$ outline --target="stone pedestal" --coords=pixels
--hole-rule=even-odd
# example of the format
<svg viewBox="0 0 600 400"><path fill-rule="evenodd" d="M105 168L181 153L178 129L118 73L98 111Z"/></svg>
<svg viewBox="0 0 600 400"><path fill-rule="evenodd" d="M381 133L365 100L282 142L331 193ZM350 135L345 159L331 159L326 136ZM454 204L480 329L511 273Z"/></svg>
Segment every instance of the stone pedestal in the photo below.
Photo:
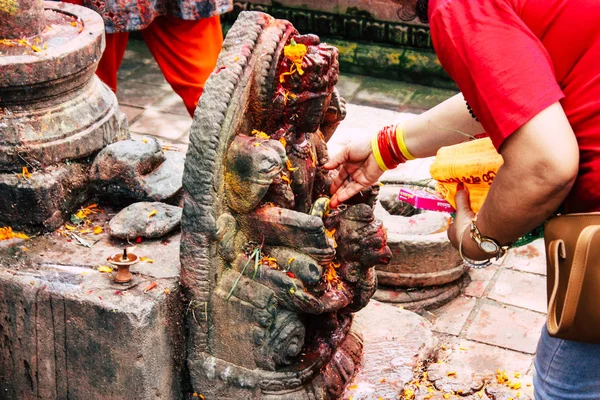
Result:
<svg viewBox="0 0 600 400"><path fill-rule="evenodd" d="M12 22L23 25L23 18L44 22L44 26L31 31L18 30L21 36L17 38L10 36L0 43L0 114L0 176L4 189L0 189L0 197L7 199L9 204L1 205L8 210L21 207L17 199L27 196L20 188L30 189L29 182L10 185L11 176L23 172L24 166L34 177L49 167L69 163L89 163L88 159L108 144L127 137L126 117L118 111L116 96L94 74L104 46L103 21L97 13L83 7L57 2L47 2L39 7L27 8L32 12L36 12L36 19L21 12L10 18L3 19L0 25L0 32L5 33ZM56 224L43 225L44 218L28 219L14 214L10 216L0 210L0 225L9 224L15 227L24 227L42 223L37 228L54 229ZM56 199L39 196L38 208L48 209L47 217L66 209L54 206ZM80 187L64 188L72 191L71 196L85 196ZM28 0L22 0L16 3L18 7L26 8ZM58 184L50 190L56 192L62 190ZM22 179L29 179L26 173Z"/></svg>
<svg viewBox="0 0 600 400"><path fill-rule="evenodd" d="M19 1L11 1L3 2L0 12L0 18L3 22L0 25L0 38L10 39L19 38L27 38L38 34L45 28L46 20L43 10L43 0L21 0Z"/></svg>
<svg viewBox="0 0 600 400"><path fill-rule="evenodd" d="M117 285L109 275L98 271L98 265L105 264L107 256L119 253L127 243L108 240L108 234L84 236L94 246L88 249L55 233L46 235L6 248L0 247L0 372L0 399L97 399L102 400L125 399L183 399L181 384L184 358L182 316L184 311L178 288L178 236L172 237L168 246L159 242L139 244L135 252L141 256L152 256L154 263L141 263L131 267L134 277L130 285ZM146 291L152 282L157 282L156 288Z"/></svg>
<svg viewBox="0 0 600 400"><path fill-rule="evenodd" d="M380 301L396 303L412 310L419 310L439 307L459 295L468 280L467 268L462 262L458 253L447 238L447 228L451 218L449 214L427 211L411 216L392 215L379 202L375 213L384 223L388 231L388 244L392 252L392 261L387 265L377 267L378 289L374 298ZM387 183L382 189L382 196L398 193L401 185Z"/></svg>

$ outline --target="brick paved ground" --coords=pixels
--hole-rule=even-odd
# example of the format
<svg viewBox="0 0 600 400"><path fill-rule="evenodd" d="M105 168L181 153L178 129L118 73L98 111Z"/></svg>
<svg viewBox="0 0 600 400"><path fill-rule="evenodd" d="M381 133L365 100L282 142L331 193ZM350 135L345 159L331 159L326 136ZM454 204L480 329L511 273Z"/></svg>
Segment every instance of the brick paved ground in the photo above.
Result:
<svg viewBox="0 0 600 400"><path fill-rule="evenodd" d="M431 322L431 329L446 345L448 362L477 371L502 369L521 373L528 376L532 374L532 362L537 339L545 318L545 275L543 243L538 241L525 247L512 250L501 265L470 272L472 281L463 294L442 308L423 313L424 317ZM171 90L143 42L131 39L119 76L118 97L122 111L128 116L132 135L151 135L175 149L186 152L191 120L178 96ZM352 75L342 75L338 87L342 95L348 102L348 116L332 139L330 151L335 152L340 146L358 136L371 134L379 127L423 111L455 93L451 91ZM430 160L415 160L392 173L400 176L427 177Z"/></svg>

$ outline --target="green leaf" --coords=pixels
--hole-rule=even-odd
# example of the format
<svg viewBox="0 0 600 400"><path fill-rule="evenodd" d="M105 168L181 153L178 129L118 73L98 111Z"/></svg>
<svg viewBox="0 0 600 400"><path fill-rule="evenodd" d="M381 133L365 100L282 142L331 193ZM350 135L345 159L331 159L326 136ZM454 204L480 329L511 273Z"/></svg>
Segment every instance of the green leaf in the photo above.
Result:
<svg viewBox="0 0 600 400"><path fill-rule="evenodd" d="M70 218L71 223L75 224L76 225L80 225L84 223L86 221L83 219L78 218L75 214L72 214Z"/></svg>

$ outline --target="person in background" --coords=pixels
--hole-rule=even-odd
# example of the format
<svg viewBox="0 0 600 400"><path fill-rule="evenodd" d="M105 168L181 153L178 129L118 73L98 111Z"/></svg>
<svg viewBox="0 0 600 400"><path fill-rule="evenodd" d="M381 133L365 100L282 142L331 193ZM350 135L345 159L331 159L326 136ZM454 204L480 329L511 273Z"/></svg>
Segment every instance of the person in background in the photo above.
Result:
<svg viewBox="0 0 600 400"><path fill-rule="evenodd" d="M459 190L456 196L457 210L455 219L448 232L449 239L469 264L475 265L500 255L518 238L539 225L559 209L564 213L600 211L600 21L600 2L593 0L493 0L483 1L461 0L405 0L402 13L416 15L424 22L429 22L434 47L442 65L462 92L402 125L385 128L372 139L350 143L324 166L329 169L339 168L339 174L332 185L332 208L378 180L385 169L392 168L409 158L434 156L440 147L459 143L470 137L486 131L504 161L477 216L470 210L467 190ZM535 359L534 389L537 400L578 399L600 399L600 344L587 344L550 337L544 326Z"/></svg>
<svg viewBox="0 0 600 400"><path fill-rule="evenodd" d="M232 0L101 0L63 0L66 2L85 6L98 12L104 19L106 34L106 47L95 74L116 93L117 87L117 73L122 61L127 45L130 31L141 31L143 38L169 84L182 99L190 115L193 116L199 98L202 94L205 82L214 68L221 49L223 39L219 15L233 9Z"/></svg>

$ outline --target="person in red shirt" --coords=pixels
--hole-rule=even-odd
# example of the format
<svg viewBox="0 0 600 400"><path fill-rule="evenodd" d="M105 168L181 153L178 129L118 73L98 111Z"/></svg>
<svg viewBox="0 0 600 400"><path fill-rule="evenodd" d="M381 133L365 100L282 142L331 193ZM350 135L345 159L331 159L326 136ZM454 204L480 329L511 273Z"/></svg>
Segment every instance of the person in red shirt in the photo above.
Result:
<svg viewBox="0 0 600 400"><path fill-rule="evenodd" d="M468 206L468 193L464 190L457 191L457 215L447 234L456 248L462 243L462 254L470 260L486 260L495 255L489 253L511 243L539 225L559 209L567 213L600 211L600 70L600 2L596 0L405 0L403 10L415 10L421 20L430 24L433 43L442 66L456 82L462 93L404 123L401 143L386 154L374 154L371 139L350 143L324 167L331 169L340 168L332 187L331 207L336 206L378 180L382 173L382 157L388 160L383 167L390 167L408 158L434 156L440 147L464 142L466 134L472 136L486 132L504 160L479 213L475 216ZM544 326L536 355L534 385L537 399L600 399L600 345L568 341L550 337ZM471 236L471 220L482 236L493 238L499 248L483 250Z"/></svg>

